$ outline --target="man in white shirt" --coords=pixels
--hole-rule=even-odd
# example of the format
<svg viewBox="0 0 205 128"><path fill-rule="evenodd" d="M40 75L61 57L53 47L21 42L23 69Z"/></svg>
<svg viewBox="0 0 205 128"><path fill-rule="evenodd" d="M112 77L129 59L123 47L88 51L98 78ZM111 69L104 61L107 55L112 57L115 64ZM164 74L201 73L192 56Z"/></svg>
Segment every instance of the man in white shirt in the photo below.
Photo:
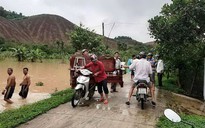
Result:
<svg viewBox="0 0 205 128"><path fill-rule="evenodd" d="M118 75L120 72L121 65L121 61L119 56L119 52L115 52L114 54L115 64L115 69L116 69L113 73L114 75ZM111 93L115 92L119 92L116 90L117 83L112 83L111 86Z"/></svg>
<svg viewBox="0 0 205 128"><path fill-rule="evenodd" d="M164 70L164 66L163 62L160 57L161 56L157 55L158 62L157 63L157 70L156 68L158 79L158 84L160 88L162 85L162 78Z"/></svg>
<svg viewBox="0 0 205 128"><path fill-rule="evenodd" d="M130 105L131 96L132 96L134 88L135 88L135 84L139 81L137 80L146 80L148 84L148 86L150 89L152 97L152 105L156 105L156 103L154 101L154 88L150 83L150 77L152 82L153 81L151 76L152 74L152 68L150 62L149 63L146 59L146 55L145 52L140 52L140 60L136 61L133 62L129 67L130 70L134 70L135 71L133 80L134 82L134 83L131 87L129 93L128 101L125 103L128 105Z"/></svg>

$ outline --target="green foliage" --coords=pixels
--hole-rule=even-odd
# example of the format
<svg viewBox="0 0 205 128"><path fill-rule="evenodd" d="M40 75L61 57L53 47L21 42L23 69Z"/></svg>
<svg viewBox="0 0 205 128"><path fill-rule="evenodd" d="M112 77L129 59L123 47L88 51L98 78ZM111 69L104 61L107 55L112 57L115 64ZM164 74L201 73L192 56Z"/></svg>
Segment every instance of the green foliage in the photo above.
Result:
<svg viewBox="0 0 205 128"><path fill-rule="evenodd" d="M76 27L74 31L72 32L70 36L71 40L71 43L75 50L76 51L84 49L88 49L89 51L98 55L109 53L110 53L110 50L108 49L107 48L102 42L102 38L98 35L94 33L94 30L91 31L87 28L83 28L85 27L81 24L80 23L80 27Z"/></svg>
<svg viewBox="0 0 205 128"><path fill-rule="evenodd" d="M45 45L37 44L39 45L33 44L20 44L9 42L5 42L7 43L0 43L0 60L4 59L5 58L16 57L18 61L28 61L35 62L40 61L41 63L43 59L62 59L63 62L66 62L70 56L70 55L74 53L74 51L73 47L66 45L62 45L59 47L56 45Z"/></svg>
<svg viewBox="0 0 205 128"><path fill-rule="evenodd" d="M42 82L38 82L37 81L36 86L43 86L45 84Z"/></svg>
<svg viewBox="0 0 205 128"><path fill-rule="evenodd" d="M158 50L162 55L164 60L172 62L170 66L172 66L176 68L180 68L184 66L185 65L193 67L201 63L201 59L205 56L205 44L204 40L205 26L205 1L197 0L174 0L172 4L169 5L167 4L164 5L161 12L161 16L156 16L153 18L149 20L150 26L149 26L151 34L153 35L158 42L159 45Z"/></svg>
<svg viewBox="0 0 205 128"><path fill-rule="evenodd" d="M181 94L185 94L185 91L181 88L178 86L177 85L177 77L173 75L171 76L169 77L171 78L168 78L164 76L162 80L163 86L159 88L163 89L173 92ZM158 85L157 77L155 78L156 80L156 85Z"/></svg>
<svg viewBox="0 0 205 128"><path fill-rule="evenodd" d="M23 16L22 13L19 13L19 14L13 11L12 12L10 11L4 10L4 9L1 5L0 8L0 16L1 16L7 19L19 19L26 18L26 16Z"/></svg>
<svg viewBox="0 0 205 128"><path fill-rule="evenodd" d="M169 120L164 116L160 117L158 122L156 126L158 127L156 128L191 128L191 126L183 123L182 122L176 123L174 123ZM195 128L204 128L205 124L205 117L194 115L188 115L182 114L179 116L183 119L182 120L190 123L193 124Z"/></svg>
<svg viewBox="0 0 205 128"><path fill-rule="evenodd" d="M146 45L142 43L132 39L131 37L123 36L117 36L119 37L115 37L114 40L117 41L118 45L118 49L120 53L121 59L121 60L127 62L125 61L129 61L127 60L133 56L131 55L138 55L139 53L139 52L143 51L147 52L147 53L151 51L153 47L151 46Z"/></svg>
<svg viewBox="0 0 205 128"><path fill-rule="evenodd" d="M165 4L162 9L161 15L155 17L149 20L149 28L152 36L157 40L158 44L157 50L161 56L162 56L167 68L175 70L178 69L180 86L184 86L188 83L183 82L187 80L182 78L186 75L191 71L193 71L189 77L192 81L188 82L189 93L191 94L193 87L197 81L197 79L201 79L202 75L199 76L200 72L203 71L203 59L205 56L205 34L204 36L205 30L205 1L199 0L173 0L172 4ZM202 86L203 82L201 80L198 85Z"/></svg>
<svg viewBox="0 0 205 128"><path fill-rule="evenodd" d="M52 96L50 98L40 101L37 102L32 104L23 106L17 109L16 109L5 111L2 113L0 113L0 128L9 128L16 127L20 124L24 123L34 118L39 115L44 113L51 109L56 107L71 100L73 94L73 90L69 89L66 89L66 90L52 94Z"/></svg>

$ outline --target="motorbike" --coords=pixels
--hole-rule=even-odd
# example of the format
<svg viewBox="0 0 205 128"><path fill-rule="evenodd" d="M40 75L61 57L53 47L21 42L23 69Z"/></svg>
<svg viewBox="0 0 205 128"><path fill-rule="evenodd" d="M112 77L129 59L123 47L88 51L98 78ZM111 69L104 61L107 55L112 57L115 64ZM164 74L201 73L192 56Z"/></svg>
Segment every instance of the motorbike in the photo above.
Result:
<svg viewBox="0 0 205 128"><path fill-rule="evenodd" d="M87 69L81 69L76 72L79 74L76 80L77 86L76 84L75 91L72 97L71 104L73 108L77 106L82 100L89 100L93 97L95 90L95 84L90 84L90 78L92 74L92 72Z"/></svg>
<svg viewBox="0 0 205 128"><path fill-rule="evenodd" d="M138 100L138 103L139 101L141 105L141 109L144 109L144 102L146 102L148 97L148 84L146 80L138 80L138 81L136 85L137 89L136 94L136 100Z"/></svg>

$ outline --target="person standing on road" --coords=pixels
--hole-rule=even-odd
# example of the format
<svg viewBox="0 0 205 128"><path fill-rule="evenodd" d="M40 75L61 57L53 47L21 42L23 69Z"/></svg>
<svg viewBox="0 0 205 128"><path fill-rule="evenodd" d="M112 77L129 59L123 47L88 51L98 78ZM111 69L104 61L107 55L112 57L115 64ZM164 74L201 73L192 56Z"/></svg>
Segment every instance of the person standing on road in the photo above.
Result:
<svg viewBox="0 0 205 128"><path fill-rule="evenodd" d="M21 89L19 93L19 94L23 99L27 98L28 93L30 84L31 84L30 77L28 74L28 68L23 68L24 78L23 76L23 81L20 83Z"/></svg>
<svg viewBox="0 0 205 128"><path fill-rule="evenodd" d="M130 70L133 70L134 68L135 74L133 79L134 83L131 87L129 92L128 101L126 103L127 105L131 105L130 104L131 97L133 93L135 87L138 82L138 80L146 80L148 84L149 90L150 88L152 98L152 102L150 103L155 106L156 104L154 100L155 100L154 94L154 90L152 85L151 87L150 80L151 82L153 81L151 76L152 74L152 68L150 62L149 63L146 59L146 55L145 52L140 52L140 60L136 61L133 62L129 67ZM129 66L125 66L126 69Z"/></svg>
<svg viewBox="0 0 205 128"><path fill-rule="evenodd" d="M14 92L16 84L15 77L16 76L12 75L13 73L13 69L12 68L8 68L7 71L7 72L9 76L7 79L7 84L5 88L2 93L3 96L4 94L4 99L6 102L11 104L12 103L14 102L9 99L12 97L12 96Z"/></svg>
<svg viewBox="0 0 205 128"><path fill-rule="evenodd" d="M114 54L115 64L115 72L114 70L113 75L118 75L120 72L121 65L121 61L119 56L119 52L115 52ZM111 94L113 92L117 92L116 88L117 84L118 83L112 83L111 86Z"/></svg>
<svg viewBox="0 0 205 128"><path fill-rule="evenodd" d="M152 84L151 87L152 85L155 91L155 78L156 66L156 62L154 58L153 59L153 54L152 53L148 53L147 56L147 61L149 61L152 67L152 77L151 75L153 82L150 84Z"/></svg>
<svg viewBox="0 0 205 128"><path fill-rule="evenodd" d="M158 61L157 62L157 68L156 68L158 79L158 83L159 87L160 87L164 86L162 84L162 80L164 69L164 65L163 61L160 57L160 55L156 55Z"/></svg>
<svg viewBox="0 0 205 128"><path fill-rule="evenodd" d="M82 67L82 69L85 68L89 68L93 73L94 77L98 90L99 93L101 97L99 100L100 102L104 102L104 104L108 104L108 94L109 92L107 86L107 75L106 75L104 66L102 62L97 60L97 57L94 53L92 56L91 54L90 60L91 58L91 62L86 65ZM103 91L104 91L105 97L104 99Z"/></svg>
<svg viewBox="0 0 205 128"><path fill-rule="evenodd" d="M128 66L130 66L136 58L136 55L132 55L132 58L128 59L128 63L127 61ZM134 70L129 70L131 73L131 79L133 79L134 75Z"/></svg>

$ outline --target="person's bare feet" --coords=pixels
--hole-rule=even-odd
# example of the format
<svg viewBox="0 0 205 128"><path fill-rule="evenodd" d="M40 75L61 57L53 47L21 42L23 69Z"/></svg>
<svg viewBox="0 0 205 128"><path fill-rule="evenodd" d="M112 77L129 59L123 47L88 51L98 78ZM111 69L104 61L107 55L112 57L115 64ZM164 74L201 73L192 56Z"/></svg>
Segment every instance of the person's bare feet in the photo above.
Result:
<svg viewBox="0 0 205 128"><path fill-rule="evenodd" d="M108 99L104 100L104 104L108 104L108 100L106 100Z"/></svg>
<svg viewBox="0 0 205 128"><path fill-rule="evenodd" d="M97 101L102 102L104 101L104 98L101 98Z"/></svg>

